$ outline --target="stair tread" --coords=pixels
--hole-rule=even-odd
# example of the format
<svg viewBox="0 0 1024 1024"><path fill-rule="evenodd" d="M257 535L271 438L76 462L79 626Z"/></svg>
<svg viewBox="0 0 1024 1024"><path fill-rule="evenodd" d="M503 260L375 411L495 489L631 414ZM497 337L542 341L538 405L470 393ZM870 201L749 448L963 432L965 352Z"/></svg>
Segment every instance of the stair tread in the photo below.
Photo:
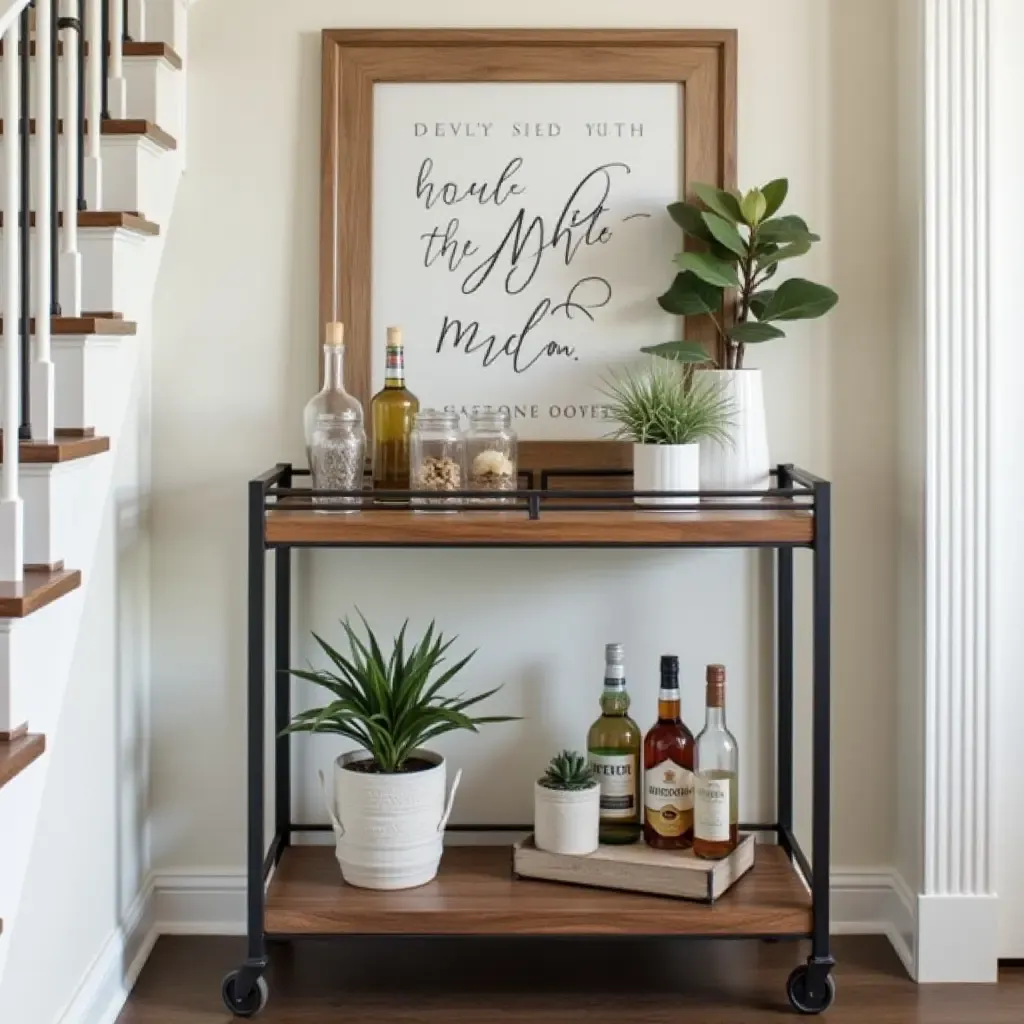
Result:
<svg viewBox="0 0 1024 1024"><path fill-rule="evenodd" d="M0 742L0 788L13 779L44 753L46 745L45 736L41 734L27 734L16 739L5 742Z"/></svg>
<svg viewBox="0 0 1024 1024"><path fill-rule="evenodd" d="M137 323L108 315L84 314L80 317L51 317L51 335L118 335L123 336L137 334ZM30 332L35 333L36 323L34 316L30 322ZM4 318L0 317L0 336L5 332Z"/></svg>
<svg viewBox="0 0 1024 1024"><path fill-rule="evenodd" d="M91 436L69 435L58 430L52 442L25 440L19 442L19 456L22 464L60 464L80 460L110 451L110 438L105 436ZM0 430L0 464L3 460L3 432Z"/></svg>
<svg viewBox="0 0 1024 1024"><path fill-rule="evenodd" d="M154 236L159 235L161 227L135 211L101 211L80 211L78 215L78 224L81 229L107 229L120 228L140 234ZM35 227L37 214L33 211L30 215L30 226ZM4 227L4 216L0 211L0 228ZM63 225L63 212L58 217L59 224Z"/></svg>
<svg viewBox="0 0 1024 1024"><path fill-rule="evenodd" d="M24 618L80 587L82 573L78 570L66 570L50 571L32 569L24 572L22 581L0 581L0 618Z"/></svg>
<svg viewBox="0 0 1024 1024"><path fill-rule="evenodd" d="M105 136L126 136L137 135L146 137L166 150L176 150L178 145L177 140L164 129L150 120L130 118L132 119L109 119L102 122L101 133ZM36 118L31 118L30 123L30 132L35 135L36 129ZM4 123L0 118L0 135L4 135ZM59 122L60 131L64 132L63 118ZM89 124L86 120L85 131L89 132Z"/></svg>
<svg viewBox="0 0 1024 1024"><path fill-rule="evenodd" d="M181 69L183 65L182 57L167 43L155 41L137 42L126 42L122 43L122 50L124 57L139 58L153 58L166 59L175 69ZM31 56L36 56L36 43L34 39L31 44ZM63 57L64 45L62 40L59 44L59 55ZM90 44L86 42L85 51L87 56L90 51ZM0 56L3 56L3 44L0 42ZM108 43L108 53L110 48Z"/></svg>

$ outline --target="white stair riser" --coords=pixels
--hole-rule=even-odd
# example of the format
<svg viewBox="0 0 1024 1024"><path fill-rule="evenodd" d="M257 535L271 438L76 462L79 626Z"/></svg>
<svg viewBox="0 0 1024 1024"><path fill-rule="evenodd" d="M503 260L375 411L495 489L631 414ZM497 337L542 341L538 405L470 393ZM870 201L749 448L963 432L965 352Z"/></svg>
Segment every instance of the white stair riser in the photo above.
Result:
<svg viewBox="0 0 1024 1024"><path fill-rule="evenodd" d="M111 408L117 408L117 403L111 403L110 396L117 393L117 388L126 386L124 379L131 371L130 353L124 351L125 347L135 345L132 337L100 337L91 336L55 336L51 343L51 357L54 364L55 390L55 421L57 429L73 429L94 428L98 433L109 435L114 426L109 418ZM3 366L0 361L0 397L4 378ZM4 342L0 339L0 354Z"/></svg>
<svg viewBox="0 0 1024 1024"><path fill-rule="evenodd" d="M124 61L124 73L127 84L127 117L131 119L144 119L155 123L176 138L181 136L181 72L162 59L138 57L126 57Z"/></svg>
<svg viewBox="0 0 1024 1024"><path fill-rule="evenodd" d="M158 170L161 157L166 155L165 151L147 138L136 136L104 136L101 143L102 179L102 209L135 212L150 214L163 194L162 179ZM65 208L63 177L64 144L61 139L58 155L58 194L60 210ZM33 210L38 208L38 179L33 173L30 190ZM5 185L6 176L0 161L0 195ZM33 136L30 159L34 165L37 139ZM7 145L8 138L6 134L0 140L0 146Z"/></svg>
<svg viewBox="0 0 1024 1024"><path fill-rule="evenodd" d="M52 566L65 560L75 521L75 511L85 496L81 490L88 485L88 475L94 459L102 459L106 455L99 455L83 461L49 466L26 464L20 468L20 491L24 504L24 564Z"/></svg>
<svg viewBox="0 0 1024 1024"><path fill-rule="evenodd" d="M131 306L139 292L140 277L145 265L140 251L147 238L126 230L89 228L79 231L79 248L82 258L82 309L88 311L124 311ZM67 279L61 278L59 298L63 309L70 309ZM30 245L34 253L36 234L34 230ZM0 296L0 313L7 307Z"/></svg>

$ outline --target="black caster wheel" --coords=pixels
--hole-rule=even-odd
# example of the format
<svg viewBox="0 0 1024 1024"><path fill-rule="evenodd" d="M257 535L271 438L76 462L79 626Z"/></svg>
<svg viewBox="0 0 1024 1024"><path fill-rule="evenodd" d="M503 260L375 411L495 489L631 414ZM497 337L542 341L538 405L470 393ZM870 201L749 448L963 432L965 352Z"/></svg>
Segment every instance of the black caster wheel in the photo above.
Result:
<svg viewBox="0 0 1024 1024"><path fill-rule="evenodd" d="M791 1006L800 1013L807 1015L816 1015L824 1012L831 1007L835 999L835 980L831 974L826 975L824 992L811 997L808 992L808 975L809 969L807 965L801 965L794 969L787 980L787 993Z"/></svg>
<svg viewBox="0 0 1024 1024"><path fill-rule="evenodd" d="M241 1000L237 994L238 971L232 971L222 981L222 997L225 1005L236 1017L245 1018L251 1018L264 1009L267 1004L269 996L269 990L266 980L262 977L257 978L254 986Z"/></svg>

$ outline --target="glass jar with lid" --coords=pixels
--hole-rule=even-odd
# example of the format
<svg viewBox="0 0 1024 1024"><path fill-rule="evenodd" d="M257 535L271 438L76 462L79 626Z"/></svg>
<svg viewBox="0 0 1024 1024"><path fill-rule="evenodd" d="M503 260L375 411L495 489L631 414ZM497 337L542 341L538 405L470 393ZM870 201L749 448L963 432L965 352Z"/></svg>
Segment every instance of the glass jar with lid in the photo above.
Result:
<svg viewBox="0 0 1024 1024"><path fill-rule="evenodd" d="M511 418L507 410L486 406L475 408L469 415L469 428L467 434L467 465L469 489L489 492L512 491L517 490L517 436L511 426ZM505 497L486 498L482 496L481 501L511 502L515 499Z"/></svg>
<svg viewBox="0 0 1024 1024"><path fill-rule="evenodd" d="M324 386L307 404L304 411L304 431L313 490L361 491L363 486L366 440L362 408L358 400L344 388L344 345L343 324L335 322L327 325L323 352ZM314 497L313 504L323 507L322 511L357 511L361 498L352 494L346 495Z"/></svg>
<svg viewBox="0 0 1024 1024"><path fill-rule="evenodd" d="M411 490L416 491L438 491L438 498L420 497L413 499L413 505L455 511L449 507L461 503L462 499L443 496L444 492L465 490L466 462L465 438L460 428L458 413L434 409L424 409L417 413L410 436Z"/></svg>

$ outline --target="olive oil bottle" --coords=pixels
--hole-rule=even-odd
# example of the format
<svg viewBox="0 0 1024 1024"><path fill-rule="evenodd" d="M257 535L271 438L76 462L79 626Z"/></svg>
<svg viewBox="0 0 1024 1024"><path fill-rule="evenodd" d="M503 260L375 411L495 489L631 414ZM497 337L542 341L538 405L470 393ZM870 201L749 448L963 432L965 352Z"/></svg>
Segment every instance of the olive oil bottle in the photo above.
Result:
<svg viewBox="0 0 1024 1024"><path fill-rule="evenodd" d="M410 460L409 437L415 416L419 409L419 400L405 385L404 344L400 327L388 327L387 332L385 379L383 388L371 399L372 441L372 476L374 490L408 490L410 485Z"/></svg>

